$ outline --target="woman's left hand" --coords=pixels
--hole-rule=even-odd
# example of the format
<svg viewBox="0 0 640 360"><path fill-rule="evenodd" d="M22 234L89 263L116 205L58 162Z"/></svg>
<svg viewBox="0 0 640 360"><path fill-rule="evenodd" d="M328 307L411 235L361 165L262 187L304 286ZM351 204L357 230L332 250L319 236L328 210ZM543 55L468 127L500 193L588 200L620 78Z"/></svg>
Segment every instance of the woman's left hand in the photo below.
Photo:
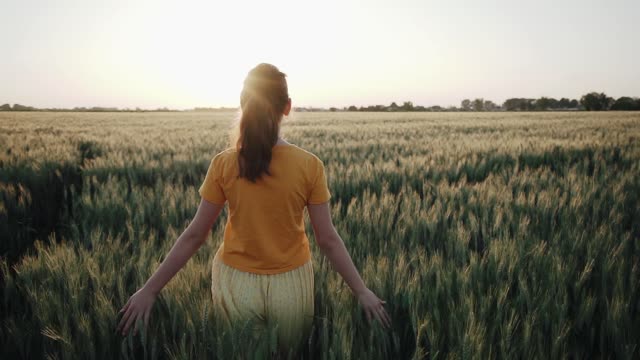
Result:
<svg viewBox="0 0 640 360"><path fill-rule="evenodd" d="M157 295L147 290L144 287L140 289L130 297L125 305L120 311L119 313L124 313L116 329L116 330L121 332L124 337L127 334L129 329L132 324L136 324L138 320L143 320L145 328L148 324L150 313ZM134 334L136 334L139 328L135 328Z"/></svg>

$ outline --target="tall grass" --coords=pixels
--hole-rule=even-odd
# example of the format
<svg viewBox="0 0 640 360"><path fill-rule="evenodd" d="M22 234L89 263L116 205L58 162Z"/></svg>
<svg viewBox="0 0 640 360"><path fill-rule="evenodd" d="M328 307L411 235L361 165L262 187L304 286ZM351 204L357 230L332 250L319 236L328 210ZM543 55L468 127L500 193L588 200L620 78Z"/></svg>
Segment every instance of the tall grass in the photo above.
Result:
<svg viewBox="0 0 640 360"><path fill-rule="evenodd" d="M402 114L303 113L284 123L283 133L288 140L317 154L325 162L332 199L332 213L335 223L367 285L386 302L394 324L391 331L368 325L349 289L311 241L315 275L315 320L303 356L308 359L387 358L419 359L490 358L639 358L640 350L640 113L590 114L586 113ZM211 308L211 261L223 237L225 209L204 246L160 294L154 306L148 331L124 338L114 333L119 308L153 273L194 214L199 200L197 192L212 156L224 148L232 113L126 114L0 113L0 134L1 338L3 358L147 358L151 359L238 358L249 348L257 358L266 357L275 339L254 343L243 328L227 329L217 323ZM314 238L307 218L307 233Z"/></svg>

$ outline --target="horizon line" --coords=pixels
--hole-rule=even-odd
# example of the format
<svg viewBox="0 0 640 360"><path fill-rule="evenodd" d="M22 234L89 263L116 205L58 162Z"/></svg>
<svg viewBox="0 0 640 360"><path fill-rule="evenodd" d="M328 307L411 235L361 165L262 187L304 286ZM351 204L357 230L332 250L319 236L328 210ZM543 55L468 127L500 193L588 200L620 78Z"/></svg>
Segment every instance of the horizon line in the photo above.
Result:
<svg viewBox="0 0 640 360"><path fill-rule="evenodd" d="M19 105L34 110L49 110L56 111L73 110L78 111L83 109L90 110L108 109L118 111L197 111L216 110L220 111L225 110L239 110L241 105L231 106L224 105L218 106L200 106L177 108L169 108L168 106L142 107L138 106L132 107L128 106L124 107L114 106L84 106L62 107L37 107L32 105L22 104L17 102L11 103L12 102L1 103L0 107ZM413 107L429 109L439 107L443 109L461 108L462 102L466 100L473 101L480 99L486 102L490 102L501 108L509 99L519 99L530 100L549 99L560 100L553 97L542 96L537 98L519 97L511 97L506 99L501 103L496 103L491 100L482 97L461 99L458 105L447 105L445 106L437 104L428 106L415 104L411 100L403 101L392 101L389 105L379 104L375 104L359 105L351 104L347 106L321 106L307 105L293 106L292 109L308 109L327 110L334 109L339 111L343 111L354 106L357 108L366 108L382 106L385 107L392 107L394 103L400 108L406 103L410 103ZM579 101L585 95L592 93L604 94L604 92L593 91L583 95L579 98L563 97L559 98L571 101L575 100ZM639 99L640 97L623 95L617 98L624 98ZM16 110L7 110L10 111L18 111Z"/></svg>

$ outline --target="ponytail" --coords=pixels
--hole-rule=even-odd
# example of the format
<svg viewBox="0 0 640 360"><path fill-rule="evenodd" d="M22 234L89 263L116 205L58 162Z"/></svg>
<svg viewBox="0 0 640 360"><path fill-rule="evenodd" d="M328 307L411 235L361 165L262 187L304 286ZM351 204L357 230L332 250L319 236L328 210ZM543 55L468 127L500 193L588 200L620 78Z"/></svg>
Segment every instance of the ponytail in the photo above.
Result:
<svg viewBox="0 0 640 360"><path fill-rule="evenodd" d="M284 74L279 71L275 66L267 64L260 64L251 70L245 81L243 90L241 94L241 103L242 113L240 119L239 134L236 144L238 156L239 177L244 178L254 183L264 173L270 176L269 167L272 156L272 149L278 139L280 118L288 101L288 92Z"/></svg>
<svg viewBox="0 0 640 360"><path fill-rule="evenodd" d="M247 178L250 182L255 182L263 172L270 176L269 167L272 155L272 148L277 141L278 135L278 128L277 119L270 105L255 99L247 101L243 108L240 123L240 135L237 145L238 149L239 173L240 177Z"/></svg>

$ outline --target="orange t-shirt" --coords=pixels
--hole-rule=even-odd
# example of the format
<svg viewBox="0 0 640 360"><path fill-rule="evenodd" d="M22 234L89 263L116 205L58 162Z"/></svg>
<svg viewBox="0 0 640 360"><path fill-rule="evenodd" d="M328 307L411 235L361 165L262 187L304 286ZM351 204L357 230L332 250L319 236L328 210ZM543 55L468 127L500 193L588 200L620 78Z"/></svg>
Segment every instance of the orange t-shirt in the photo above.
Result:
<svg viewBox="0 0 640 360"><path fill-rule="evenodd" d="M293 145L274 145L269 170L271 175L263 174L254 184L244 178L238 178L237 151L233 148L228 148L213 157L203 183L199 189L200 195L207 201L218 204L229 203L229 211L220 256L223 263L243 271L261 274L273 274L287 271L302 265L311 258L308 239L305 232L303 211L307 204L317 204L327 202L331 197L328 187L323 163L315 154Z"/></svg>

